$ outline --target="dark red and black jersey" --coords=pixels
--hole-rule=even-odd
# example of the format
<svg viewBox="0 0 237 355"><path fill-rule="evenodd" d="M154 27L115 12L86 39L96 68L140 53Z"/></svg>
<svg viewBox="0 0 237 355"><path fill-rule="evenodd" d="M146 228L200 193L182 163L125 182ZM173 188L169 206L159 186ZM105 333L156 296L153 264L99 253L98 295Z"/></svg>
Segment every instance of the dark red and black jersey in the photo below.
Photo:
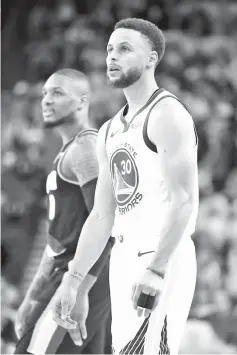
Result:
<svg viewBox="0 0 237 355"><path fill-rule="evenodd" d="M43 289L38 292L37 298L28 320L27 329L27 337L23 336L18 345L17 350L21 349L27 351L34 327L37 326L37 322L43 315L43 313L61 282L64 274L68 269L68 262L74 258L76 249L82 228L89 214L83 195L83 187L88 183L98 177L98 165L95 148L97 136L97 131L93 129L87 129L79 133L61 149L54 161L52 169L48 176L46 186L48 197L48 210L49 230L48 230L46 251L54 260L53 269L47 282L45 282ZM103 330L104 334L101 339L104 340L104 347L111 347L111 333L110 329L111 315L111 308L109 284L109 266L110 252L108 252L107 258L101 266L102 268L96 281L89 293L89 312L86 323L88 334L86 342L81 348L75 346L67 332L61 332L57 333L58 327L52 338L52 344L57 340L58 352L53 353L59 353L66 348L68 353L81 353L86 343L94 354L101 347L94 340L97 332ZM107 245L108 251L112 248L114 238L110 238Z"/></svg>
<svg viewBox="0 0 237 355"><path fill-rule="evenodd" d="M72 145L81 137L86 136L90 139L94 137L95 141L97 136L97 131L92 129L82 131L78 134L69 142L63 147L57 156L54 161L52 170L49 174L47 180L46 188L48 196L48 212L49 228L47 240L47 250L49 255L55 258L55 268L66 270L68 263L74 256L81 230L89 214L82 192L82 189L76 176L69 171L68 173L63 167L65 156L70 153L69 150Z"/></svg>

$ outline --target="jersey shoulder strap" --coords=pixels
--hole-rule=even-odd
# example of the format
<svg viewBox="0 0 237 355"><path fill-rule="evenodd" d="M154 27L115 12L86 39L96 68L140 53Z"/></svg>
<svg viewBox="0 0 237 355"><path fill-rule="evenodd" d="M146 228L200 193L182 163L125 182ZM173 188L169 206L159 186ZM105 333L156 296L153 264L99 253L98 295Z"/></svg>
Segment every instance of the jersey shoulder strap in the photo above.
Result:
<svg viewBox="0 0 237 355"><path fill-rule="evenodd" d="M78 133L75 137L75 139L83 136L89 135L93 135L97 136L98 132L98 130L93 128L87 128L89 129L85 129Z"/></svg>
<svg viewBox="0 0 237 355"><path fill-rule="evenodd" d="M111 125L114 118L114 117L110 119L107 125L105 135L105 147L106 145L108 136Z"/></svg>
<svg viewBox="0 0 237 355"><path fill-rule="evenodd" d="M105 145L106 147L108 137L112 122L114 122L114 120L115 118L120 116L121 113L124 109L126 105L124 106L119 110L117 114L116 114L110 119L106 128L105 137Z"/></svg>

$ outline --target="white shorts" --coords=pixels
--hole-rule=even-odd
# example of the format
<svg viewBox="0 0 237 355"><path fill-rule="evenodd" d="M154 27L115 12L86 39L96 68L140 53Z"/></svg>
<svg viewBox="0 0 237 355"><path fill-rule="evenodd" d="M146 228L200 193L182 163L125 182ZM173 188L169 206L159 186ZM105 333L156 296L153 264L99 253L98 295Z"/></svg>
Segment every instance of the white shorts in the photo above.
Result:
<svg viewBox="0 0 237 355"><path fill-rule="evenodd" d="M152 254L147 254L139 257L122 243L117 242L112 251L110 269L110 279L112 310L112 328L113 346L116 353L125 353L134 354L143 353L148 355L167 354L178 354L179 348L192 301L195 288L196 278L196 262L195 247L190 237L181 241L168 265L164 283L164 288L161 294L157 308L152 313L150 318L138 317L131 300L132 285L136 280L145 270L152 258Z"/></svg>
<svg viewBox="0 0 237 355"><path fill-rule="evenodd" d="M56 294L49 303L37 322L34 328L31 339L28 346L27 351L32 354L37 355L39 354L54 353L66 334L67 330L63 328L58 326L56 322L53 319L52 307L54 299Z"/></svg>

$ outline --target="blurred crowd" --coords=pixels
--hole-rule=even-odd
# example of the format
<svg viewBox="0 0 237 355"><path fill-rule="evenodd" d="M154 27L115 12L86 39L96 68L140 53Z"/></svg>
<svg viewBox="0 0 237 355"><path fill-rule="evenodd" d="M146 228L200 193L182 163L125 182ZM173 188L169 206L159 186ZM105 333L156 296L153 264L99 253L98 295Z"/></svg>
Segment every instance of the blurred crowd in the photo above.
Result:
<svg viewBox="0 0 237 355"><path fill-rule="evenodd" d="M237 353L237 188L237 78L236 74L237 62L237 3L233 1L206 1L190 0L162 1L142 0L110 0L89 1L87 14L78 13L76 1L60 0L51 8L42 5L32 8L28 17L28 33L27 44L24 50L28 68L28 79L17 82L11 91L2 92L2 185L1 196L2 218L2 287L4 291L2 298L2 353L10 353L15 341L12 324L16 310L23 296L19 291L24 269L41 221L45 218L46 204L44 185L48 169L60 145L58 139L43 131L40 104L42 84L53 71L67 66L83 71L89 75L93 91L90 116L94 126L99 128L101 124L113 116L124 103L124 99L120 91L113 91L107 86L105 74L106 44L115 22L124 17L140 17L153 21L164 30L167 43L165 55L157 70L157 83L177 95L192 112L199 138L199 168L200 206L196 232L193 237L197 251L198 273L195 295L181 351L183 353Z"/></svg>

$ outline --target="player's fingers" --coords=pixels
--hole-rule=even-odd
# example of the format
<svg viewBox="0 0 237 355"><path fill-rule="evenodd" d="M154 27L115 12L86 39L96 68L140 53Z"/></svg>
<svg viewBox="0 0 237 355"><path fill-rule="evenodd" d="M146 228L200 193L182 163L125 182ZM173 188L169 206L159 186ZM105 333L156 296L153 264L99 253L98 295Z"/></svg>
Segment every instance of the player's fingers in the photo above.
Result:
<svg viewBox="0 0 237 355"><path fill-rule="evenodd" d="M77 328L78 329L69 330L69 333L75 345L80 346L83 344L81 333L79 329Z"/></svg>
<svg viewBox="0 0 237 355"><path fill-rule="evenodd" d="M85 320L81 321L79 321L79 328L81 332L82 338L85 339L87 338L87 332Z"/></svg>
<svg viewBox="0 0 237 355"><path fill-rule="evenodd" d="M61 300L61 318L64 320L68 317L70 313L69 302L66 300Z"/></svg>
<svg viewBox="0 0 237 355"><path fill-rule="evenodd" d="M142 289L142 292L147 295L150 295L151 294L153 290L151 288L144 285Z"/></svg>
<svg viewBox="0 0 237 355"><path fill-rule="evenodd" d="M76 321L74 320L69 316L66 318L66 322L70 324L70 325L75 327L76 329L78 325Z"/></svg>
<svg viewBox="0 0 237 355"><path fill-rule="evenodd" d="M60 326L64 328L69 330L70 329L76 329L77 325L77 323L76 322L71 320L71 319L64 320L57 316L55 316L54 319L55 322Z"/></svg>
<svg viewBox="0 0 237 355"><path fill-rule="evenodd" d="M134 296L134 298L136 302L136 304L134 304L134 308L136 306L145 309L146 307L147 300L149 295L149 290L150 292L149 288L144 285L140 287L140 293L136 295L138 296L137 300ZM137 309L136 307L135 309Z"/></svg>
<svg viewBox="0 0 237 355"><path fill-rule="evenodd" d="M149 291L149 295L152 296L156 296L157 294L157 293L154 289L150 289Z"/></svg>
<svg viewBox="0 0 237 355"><path fill-rule="evenodd" d="M138 317L141 317L142 316L145 309L141 307L138 306L137 309L137 313Z"/></svg>
<svg viewBox="0 0 237 355"><path fill-rule="evenodd" d="M145 302L142 301L141 297L145 298L144 299L144 301L146 301L147 297L149 296L150 288L144 285L142 289L139 297L137 303L137 314L139 317L143 315L145 315L146 311L146 302ZM140 301L141 301L144 303L140 305Z"/></svg>
<svg viewBox="0 0 237 355"><path fill-rule="evenodd" d="M136 289L133 296L133 301L132 299L133 303L133 306L136 311L137 307L137 302L141 293L142 287L142 285L138 284L136 287Z"/></svg>
<svg viewBox="0 0 237 355"><path fill-rule="evenodd" d="M144 314L145 319L146 318L149 317L150 313L151 315L151 310L149 309L145 309Z"/></svg>
<svg viewBox="0 0 237 355"><path fill-rule="evenodd" d="M67 316L64 320L62 317L61 311L62 307L61 306L61 302L59 301L57 302L55 302L52 309L53 320L59 325L66 329L75 329L77 326L77 322L76 322L69 317L71 316Z"/></svg>
<svg viewBox="0 0 237 355"><path fill-rule="evenodd" d="M144 317L148 317L152 311L154 305L156 294L157 294L155 290L154 289L150 289L149 291L149 295L146 303L146 309L144 313Z"/></svg>
<svg viewBox="0 0 237 355"><path fill-rule="evenodd" d="M77 322L73 320L68 316L65 320L60 317L61 316L56 316L54 320L58 323L57 324L61 326L66 329L76 329L77 327Z"/></svg>

